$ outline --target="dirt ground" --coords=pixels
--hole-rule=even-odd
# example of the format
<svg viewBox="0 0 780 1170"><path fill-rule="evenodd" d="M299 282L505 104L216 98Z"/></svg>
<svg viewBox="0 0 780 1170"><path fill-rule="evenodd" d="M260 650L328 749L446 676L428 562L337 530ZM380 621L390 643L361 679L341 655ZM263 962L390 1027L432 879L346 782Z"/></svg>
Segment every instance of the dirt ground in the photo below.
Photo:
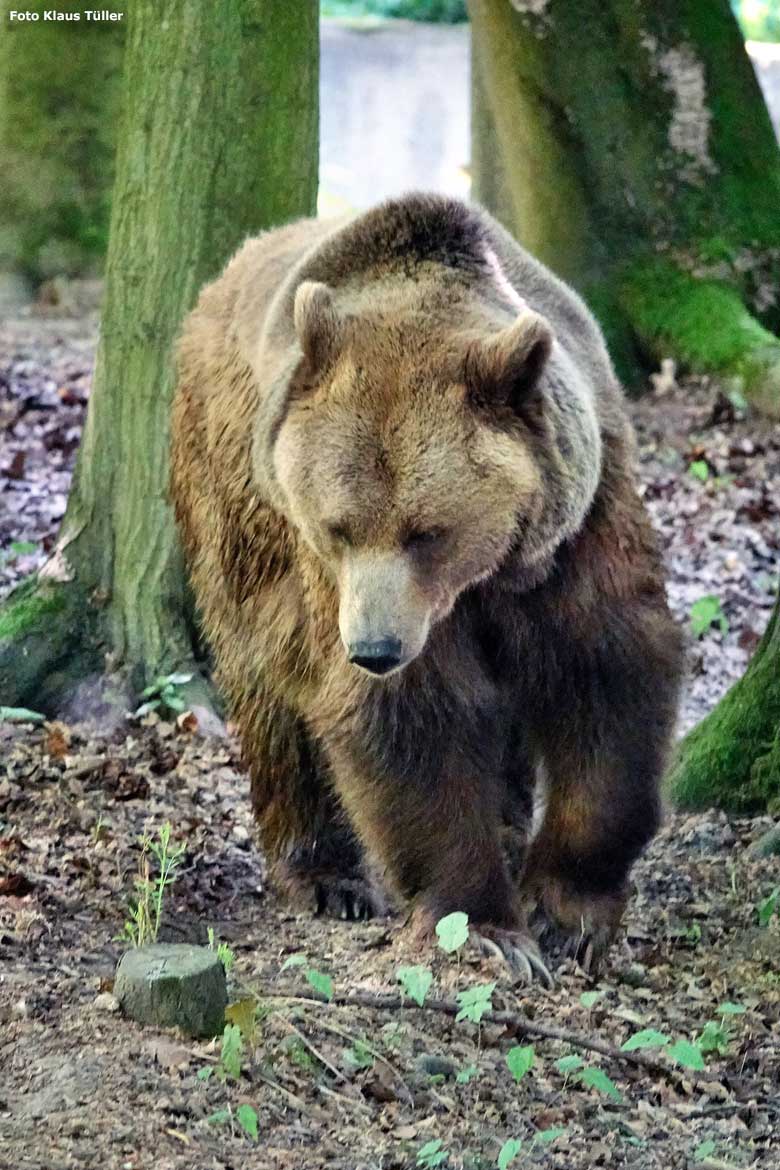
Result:
<svg viewBox="0 0 780 1170"><path fill-rule="evenodd" d="M761 926L757 908L780 882L776 860L755 860L748 848L771 824L770 818L730 819L721 814L673 815L634 873L636 889L622 940L595 984L568 961L557 968L555 990L513 984L506 971L467 949L459 957L413 952L401 919L355 925L289 914L267 888L262 859L253 844L247 787L232 739L205 740L162 720L128 718L113 727L0 725L0 1167L4 1170L222 1168L388 1170L425 1165L494 1167L508 1138L523 1141L512 1166L677 1168L780 1167L780 918ZM769 616L780 557L780 427L744 417L716 387L689 382L650 394L632 408L638 431L641 485L665 547L672 607L683 625L702 596L718 597L724 619L691 642L681 727L697 721L741 672ZM0 571L5 589L38 566L50 548L64 504L88 394L94 343L94 319L37 315L6 324L0 331ZM230 1000L260 997L260 1018L237 1080L198 1077L218 1063L219 1045L135 1025L116 1012L111 987L142 834L169 821L187 849L180 877L170 891L161 938L205 941L209 926L234 949ZM476 1025L427 1007L397 1006L397 967L420 962L434 970L430 996L451 1002L462 989L493 981L492 1009L514 1016ZM670 1053L679 1041L695 1041L713 1019L724 1024L700 1071L675 1062ZM317 1003L299 965L280 970L292 954L333 979L333 1002ZM668 1037L667 1047L620 1053L628 1036L649 1028ZM514 1045L534 1047L534 1066L516 1083L505 1058ZM243 1132L235 1113L243 1103L257 1110L258 1141ZM527 1034L522 1023L563 1031L558 1039ZM575 1055L585 1064L567 1070L556 1062ZM426 1162L420 1151L439 1140Z"/></svg>

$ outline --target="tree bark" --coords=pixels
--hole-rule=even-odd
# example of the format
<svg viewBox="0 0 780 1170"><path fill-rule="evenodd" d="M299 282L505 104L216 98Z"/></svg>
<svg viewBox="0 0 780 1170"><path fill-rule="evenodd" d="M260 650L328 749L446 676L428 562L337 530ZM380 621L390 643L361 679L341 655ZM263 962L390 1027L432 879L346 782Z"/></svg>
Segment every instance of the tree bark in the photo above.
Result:
<svg viewBox="0 0 780 1170"><path fill-rule="evenodd" d="M654 4L622 0L469 0L473 37L474 114L473 125L474 192L526 246L582 293L600 319L623 375L635 373L648 357L674 356L692 367L728 377L763 409L780 415L780 262L780 154L767 111L728 0L658 0Z"/></svg>
<svg viewBox="0 0 780 1170"><path fill-rule="evenodd" d="M80 15L79 21L46 21L43 14L52 7L41 0L31 0L23 5L0 0L0 203L0 270L17 270L34 281L61 274L72 276L95 273L102 267L108 236L109 207L114 168L115 126L118 117L125 21L99 23L86 21L82 5L71 2L60 4L58 12ZM13 8L38 15L38 21L9 20ZM117 0L111 11L126 14L127 0Z"/></svg>
<svg viewBox="0 0 780 1170"><path fill-rule="evenodd" d="M684 738L669 778L669 791L674 803L687 808L702 808L715 805L735 812L780 811L780 594L767 629L744 675L731 689L711 713Z"/></svg>
<svg viewBox="0 0 780 1170"><path fill-rule="evenodd" d="M316 210L318 107L318 8L316 0L231 0L223 4L203 0L134 0L129 19L123 108L110 227L106 294L93 388L73 486L55 553L36 581L23 585L0 616L0 694L4 703L52 710L86 673L122 667L136 689L157 675L193 667L193 626L179 547L167 494L169 409L173 386L172 347L182 320L203 282L215 275L246 235Z"/></svg>

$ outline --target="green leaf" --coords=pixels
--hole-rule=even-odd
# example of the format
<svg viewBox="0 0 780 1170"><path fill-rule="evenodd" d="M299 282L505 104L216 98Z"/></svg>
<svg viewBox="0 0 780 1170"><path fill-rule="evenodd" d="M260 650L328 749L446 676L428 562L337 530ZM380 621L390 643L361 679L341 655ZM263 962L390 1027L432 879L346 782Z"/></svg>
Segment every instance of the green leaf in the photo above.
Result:
<svg viewBox="0 0 780 1170"><path fill-rule="evenodd" d="M357 1039L352 1047L345 1052L345 1056L351 1065L356 1068L372 1068L375 1062L375 1057L363 1040Z"/></svg>
<svg viewBox="0 0 780 1170"><path fill-rule="evenodd" d="M303 966L308 962L306 955L300 953L291 955L285 960L280 969L280 974L289 969L294 967Z"/></svg>
<svg viewBox="0 0 780 1170"><path fill-rule="evenodd" d="M591 1009L604 995L603 991L594 990L592 991L583 992L579 997L581 1005L587 1009Z"/></svg>
<svg viewBox="0 0 780 1170"><path fill-rule="evenodd" d="M709 477L709 467L706 461L702 460L698 460L691 463L688 469L690 474L695 478L702 482L706 482Z"/></svg>
<svg viewBox="0 0 780 1170"><path fill-rule="evenodd" d="M727 1001L718 1006L717 1011L721 1014L727 1016L734 1016L743 1014L747 1011L743 1005Z"/></svg>
<svg viewBox="0 0 780 1170"><path fill-rule="evenodd" d="M196 1075L198 1080L203 1081L207 1081L212 1075L214 1070L212 1066L207 1066L200 1069Z"/></svg>
<svg viewBox="0 0 780 1170"><path fill-rule="evenodd" d="M185 685L191 681L193 677L192 672L187 673L177 672L169 675L157 681L163 686L169 686L176 687Z"/></svg>
<svg viewBox="0 0 780 1170"><path fill-rule="evenodd" d="M222 1109L213 1113L206 1118L208 1124L223 1124L229 1121L231 1116L229 1109Z"/></svg>
<svg viewBox="0 0 780 1170"><path fill-rule="evenodd" d="M221 1062L226 1074L234 1079L239 1079L241 1071L241 1057L243 1049L243 1042L239 1025L227 1023L224 1029L221 1048Z"/></svg>
<svg viewBox="0 0 780 1170"><path fill-rule="evenodd" d="M618 1102L622 1102L622 1095L613 1081L600 1067L592 1066L583 1069L578 1075L579 1081L584 1085L607 1095Z"/></svg>
<svg viewBox="0 0 780 1170"><path fill-rule="evenodd" d="M9 546L9 551L14 557L31 555L37 551L38 547L36 543L28 541L14 541Z"/></svg>
<svg viewBox="0 0 780 1170"><path fill-rule="evenodd" d="M254 1141L258 1141L258 1116L255 1109L250 1104L240 1104L236 1111L236 1119L241 1127L248 1136Z"/></svg>
<svg viewBox="0 0 780 1170"><path fill-rule="evenodd" d="M640 1049L649 1049L663 1047L671 1043L671 1038L662 1032L651 1029L646 1029L635 1033L626 1040L621 1046L622 1050L628 1052Z"/></svg>
<svg viewBox="0 0 780 1170"><path fill-rule="evenodd" d="M584 1062L582 1058L575 1054L571 1054L559 1059L555 1063L555 1067L557 1071L565 1076L567 1076L579 1070L584 1066Z"/></svg>
<svg viewBox="0 0 780 1170"><path fill-rule="evenodd" d="M417 1005L422 1007L432 982L433 977L431 971L425 966L405 966L399 968L397 972L397 978L404 990Z"/></svg>
<svg viewBox="0 0 780 1170"><path fill-rule="evenodd" d="M18 707L0 706L0 722L19 723L41 723L45 722L46 716L38 712L22 707Z"/></svg>
<svg viewBox="0 0 780 1170"><path fill-rule="evenodd" d="M427 1170L442 1164L448 1159L448 1153L443 1148L443 1142L439 1139L435 1139L424 1144L417 1153L416 1161L417 1167L423 1167Z"/></svg>
<svg viewBox="0 0 780 1170"><path fill-rule="evenodd" d="M458 1084L468 1084L473 1079L479 1076L479 1070L476 1065L471 1064L465 1067L457 1073L456 1080Z"/></svg>
<svg viewBox="0 0 780 1170"><path fill-rule="evenodd" d="M508 1052L506 1058L507 1065L516 1082L519 1082L530 1070L534 1064L535 1055L533 1046L514 1046Z"/></svg>
<svg viewBox="0 0 780 1170"><path fill-rule="evenodd" d="M478 1024L486 1012L492 1010L492 994L496 986L495 982L477 985L459 993L457 999L460 1009L456 1017L456 1021L469 1020Z"/></svg>
<svg viewBox="0 0 780 1170"><path fill-rule="evenodd" d="M179 697L173 692L163 691L163 699L167 707L172 710L180 713L186 710L186 704L184 700Z"/></svg>
<svg viewBox="0 0 780 1170"><path fill-rule="evenodd" d="M329 1003L333 996L333 983L330 976L315 969L310 968L305 971L305 977L313 989Z"/></svg>
<svg viewBox="0 0 780 1170"><path fill-rule="evenodd" d="M554 1127L535 1133L533 1140L535 1143L546 1144L550 1144L567 1133L566 1127Z"/></svg>
<svg viewBox="0 0 780 1170"><path fill-rule="evenodd" d="M712 1156L716 1149L716 1142L710 1139L699 1144L693 1151L693 1157L698 1161L702 1161L707 1159Z"/></svg>
<svg viewBox="0 0 780 1170"><path fill-rule="evenodd" d="M439 947L447 953L452 953L460 949L468 939L468 915L462 912L456 911L442 918L437 923L435 928Z"/></svg>
<svg viewBox="0 0 780 1170"><path fill-rule="evenodd" d="M508 1139L502 1146L498 1156L497 1162L498 1170L506 1170L515 1159L519 1153L523 1144L521 1139Z"/></svg>
<svg viewBox="0 0 780 1170"><path fill-rule="evenodd" d="M777 909L780 902L780 887L776 887L767 898L762 901L757 907L759 924L764 927L768 926Z"/></svg>
<svg viewBox="0 0 780 1170"><path fill-rule="evenodd" d="M684 1039L680 1039L667 1049L668 1055L678 1064L696 1071L704 1070L705 1066L701 1050L698 1045Z"/></svg>
<svg viewBox="0 0 780 1170"><path fill-rule="evenodd" d="M690 611L691 627L694 637L699 638L714 624L718 625L723 635L727 634L729 627L729 623L722 609L720 599L712 594L698 599L692 606Z"/></svg>
<svg viewBox="0 0 780 1170"><path fill-rule="evenodd" d="M704 1028L698 1039L698 1045L702 1053L716 1053L724 1056L728 1051L730 1040L729 1033L721 1021L711 1020L706 1023Z"/></svg>

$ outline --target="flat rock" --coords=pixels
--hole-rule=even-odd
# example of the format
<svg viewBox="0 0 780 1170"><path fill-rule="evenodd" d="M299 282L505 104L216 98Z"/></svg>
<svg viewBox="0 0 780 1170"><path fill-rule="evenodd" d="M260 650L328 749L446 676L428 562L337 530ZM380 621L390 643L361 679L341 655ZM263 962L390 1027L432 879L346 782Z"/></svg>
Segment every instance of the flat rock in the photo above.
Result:
<svg viewBox="0 0 780 1170"><path fill-rule="evenodd" d="M227 995L225 971L215 951L208 948L184 943L177 944L157 943L148 946L127 951L118 964L113 993L125 1014L141 1023L164 1027L178 1027L192 1036L214 1036L223 1030Z"/></svg>

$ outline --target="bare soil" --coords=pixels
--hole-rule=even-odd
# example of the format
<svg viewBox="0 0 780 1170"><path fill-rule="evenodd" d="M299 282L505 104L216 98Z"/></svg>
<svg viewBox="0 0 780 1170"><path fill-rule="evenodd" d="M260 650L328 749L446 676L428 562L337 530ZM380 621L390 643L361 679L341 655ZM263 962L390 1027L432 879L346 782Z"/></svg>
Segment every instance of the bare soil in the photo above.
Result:
<svg viewBox="0 0 780 1170"><path fill-rule="evenodd" d="M448 1167L494 1167L506 1139L524 1141L513 1166L677 1168L780 1166L780 917L760 926L757 907L780 883L776 859L754 860L748 846L771 826L771 818L731 819L722 814L673 815L634 873L636 889L621 941L595 984L568 961L558 967L554 991L513 983L507 971L467 948L460 958L414 950L401 918L356 925L290 914L267 887L262 858L254 844L247 789L232 739L205 739L162 719L128 717L102 731L85 724L0 725L0 1168L223 1168L379 1170L413 1167L424 1144L438 1139ZM665 547L672 607L687 627L692 604L708 594L719 597L727 625L690 638L689 669L681 723L693 724L740 674L769 616L779 558L780 427L740 415L716 387L690 381L635 404L642 488ZM39 565L50 548L62 513L88 395L94 343L93 320L29 316L0 329L0 543L6 588ZM209 926L236 951L229 978L232 1002L259 996L262 1014L237 1081L197 1076L218 1061L220 1045L141 1027L121 1016L110 993L126 906L138 866L140 834L167 821L187 847L182 872L169 894L161 938L205 942ZM493 1009L570 1034L559 1040L528 1036L516 1022L458 1023L448 1014L381 999L397 993L397 967L418 961L433 968L432 996L452 1002L463 988L494 981ZM687 1070L661 1049L644 1051L652 1066L581 1048L581 1038L618 1046L641 1028L692 1041L719 1017L728 1031L702 1071ZM573 1054L610 1076L619 1097L557 1070L556 1061ZM290 955L305 955L310 966L332 977L333 1003L318 1003L300 965L280 970ZM507 1067L506 1053L517 1044L534 1046L535 1066L516 1084ZM259 1142L252 1142L235 1119L241 1103L258 1111ZM719 1016L724 1002L745 1008L739 1015ZM688 470L691 463L707 465L706 483Z"/></svg>

